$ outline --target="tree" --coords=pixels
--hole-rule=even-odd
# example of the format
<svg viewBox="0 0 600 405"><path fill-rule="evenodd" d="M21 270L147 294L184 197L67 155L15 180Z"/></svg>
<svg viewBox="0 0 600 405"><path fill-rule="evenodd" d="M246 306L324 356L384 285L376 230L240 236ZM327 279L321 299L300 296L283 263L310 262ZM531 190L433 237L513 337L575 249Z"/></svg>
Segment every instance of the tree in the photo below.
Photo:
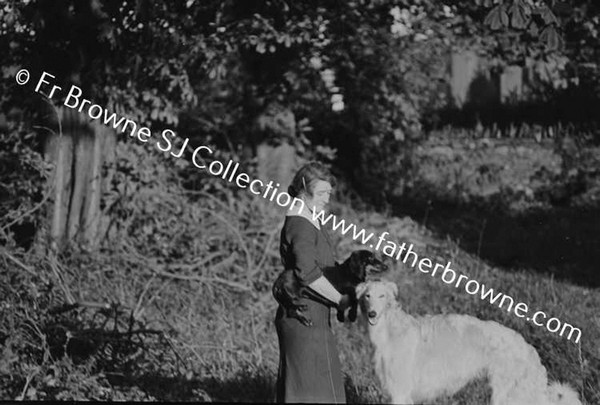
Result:
<svg viewBox="0 0 600 405"><path fill-rule="evenodd" d="M54 75L54 82L66 89L73 85L81 87L83 96L111 111L125 114L140 123L155 123L172 124L177 122L179 108L198 101L190 86L186 68L202 62L203 57L199 56L204 41L193 41L203 33L190 33L191 19L186 17L186 4L168 6L160 2L137 1L103 2L98 0L80 1L39 1L12 2L3 4L1 19L4 23L0 44L8 60L3 76L13 79L17 69L27 67L37 79L44 71ZM62 99L46 99L49 108L39 108L39 95L34 93L31 85L24 89L10 84L4 86L2 109L18 106L29 114L31 120L43 121L46 157L55 164L53 179L48 188L53 194L49 237L57 245L81 233L84 242L94 246L97 242L101 185L100 168L114 147L116 134L101 125L93 125L74 110L62 107ZM195 43L191 48L188 41Z"/></svg>
<svg viewBox="0 0 600 405"><path fill-rule="evenodd" d="M534 2L527 0L450 0L443 4L428 0L315 1L247 0L164 2L153 0L126 0L118 2L99 0L11 0L0 3L0 46L6 61L0 108L5 112L17 106L28 114L28 123L43 121L39 136L44 139L47 158L55 164L55 177L48 189L53 191L50 236L58 244L83 232L83 240L91 245L97 244L99 199L108 179L101 180L100 167L108 160L118 139L127 139L102 125L92 125L80 114L62 107L60 98L45 101L46 109L39 108L40 96L29 87L14 86L14 73L26 66L36 78L44 71L53 74L58 85L81 87L82 96L157 132L169 126L195 133L189 137L192 142L210 141L232 149L241 144L251 158L257 145L266 138L260 122L275 106L293 114L298 131L292 140L300 149L310 142L339 149L338 164L377 189L377 182L370 183L358 174L368 172L367 178L377 178L385 167L401 164L396 158L420 132L422 117L439 97L439 80L428 80L427 74L435 75L441 50L457 37L479 37L492 52L514 58L545 43L550 51L564 43L574 59L578 57L571 42L585 37L588 55L595 55L596 6L590 1L571 2L572 8L563 8L559 2ZM390 151L382 151L382 141Z"/></svg>

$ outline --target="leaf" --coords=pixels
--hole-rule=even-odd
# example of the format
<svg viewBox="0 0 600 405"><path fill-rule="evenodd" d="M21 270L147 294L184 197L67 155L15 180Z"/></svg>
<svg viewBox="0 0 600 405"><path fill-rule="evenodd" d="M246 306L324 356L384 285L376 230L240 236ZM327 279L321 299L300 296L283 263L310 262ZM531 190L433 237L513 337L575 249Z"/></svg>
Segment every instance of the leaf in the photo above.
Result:
<svg viewBox="0 0 600 405"><path fill-rule="evenodd" d="M556 17L552 11L547 7L543 7L541 10L541 16L545 23L548 24L558 24L558 21Z"/></svg>
<svg viewBox="0 0 600 405"><path fill-rule="evenodd" d="M485 24L490 26L492 30L496 30L502 27L501 15L502 11L500 6L496 6L489 12L484 21L484 25Z"/></svg>
<svg viewBox="0 0 600 405"><path fill-rule="evenodd" d="M529 26L528 32L531 36L536 37L539 35L539 30L537 25L535 22L531 22L531 23Z"/></svg>
<svg viewBox="0 0 600 405"><path fill-rule="evenodd" d="M511 24L513 28L518 29L524 29L526 26L528 21L525 15L522 7L515 3L511 8Z"/></svg>
<svg viewBox="0 0 600 405"><path fill-rule="evenodd" d="M508 13L507 13L505 8L500 6L498 7L501 7L500 16L500 18L502 26L508 26L509 24L509 18Z"/></svg>
<svg viewBox="0 0 600 405"><path fill-rule="evenodd" d="M558 50L562 48L562 39L555 28L552 26L548 26L547 29L548 33L547 37L546 42L547 47L551 50Z"/></svg>
<svg viewBox="0 0 600 405"><path fill-rule="evenodd" d="M546 42L548 41L549 29L551 27L545 27L540 34L539 38L541 42Z"/></svg>

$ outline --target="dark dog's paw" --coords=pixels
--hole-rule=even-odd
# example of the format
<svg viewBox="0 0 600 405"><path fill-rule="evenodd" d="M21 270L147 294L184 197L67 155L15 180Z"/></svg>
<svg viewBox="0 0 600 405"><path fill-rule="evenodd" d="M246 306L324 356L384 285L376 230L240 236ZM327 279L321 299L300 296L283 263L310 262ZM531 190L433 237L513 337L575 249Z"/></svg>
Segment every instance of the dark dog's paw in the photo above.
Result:
<svg viewBox="0 0 600 405"><path fill-rule="evenodd" d="M357 306L352 306L349 312L348 317L349 321L352 322L356 321L357 315Z"/></svg>
<svg viewBox="0 0 600 405"><path fill-rule="evenodd" d="M313 326L313 324L311 320L302 314L298 313L296 318L305 326L309 327Z"/></svg>
<svg viewBox="0 0 600 405"><path fill-rule="evenodd" d="M291 308L287 310L287 317L296 319L304 325L309 327L313 325L312 321L301 312L302 310L307 308L307 305L302 304L295 307L296 308Z"/></svg>
<svg viewBox="0 0 600 405"><path fill-rule="evenodd" d="M356 306L352 306L349 310L347 316L346 315L346 310L342 311L343 310L338 310L337 313L337 317L338 321L343 323L346 319L350 321L351 322L355 322L357 318L357 308Z"/></svg>

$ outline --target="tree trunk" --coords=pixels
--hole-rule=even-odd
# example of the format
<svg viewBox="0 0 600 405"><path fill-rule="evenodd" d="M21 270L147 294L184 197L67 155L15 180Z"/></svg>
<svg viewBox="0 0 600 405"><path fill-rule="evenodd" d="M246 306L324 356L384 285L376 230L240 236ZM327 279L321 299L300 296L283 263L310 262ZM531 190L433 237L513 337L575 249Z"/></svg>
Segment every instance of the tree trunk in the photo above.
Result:
<svg viewBox="0 0 600 405"><path fill-rule="evenodd" d="M105 127L103 137L102 151L101 152L104 159L103 163L106 168L106 176L101 179L101 187L103 191L110 190L113 176L116 170L115 166L116 158L116 149L117 137L115 131ZM110 237L108 233L111 221L109 216L106 211L107 211L109 207L105 207L102 211L99 218L99 228L97 238L100 239Z"/></svg>
<svg viewBox="0 0 600 405"><path fill-rule="evenodd" d="M72 133L70 126L68 114L62 109L56 110L56 124L57 131L48 134L45 144L45 158L54 164L49 183L49 189L51 190L49 219L50 223L49 232L49 241L50 247L54 250L61 249L64 242L64 236L66 232L71 187L73 144Z"/></svg>
<svg viewBox="0 0 600 405"><path fill-rule="evenodd" d="M97 122L92 122L93 136L93 142L89 158L89 176L87 180L87 191L85 195L85 202L82 214L82 222L84 230L82 237L84 242L88 247L93 249L98 246L100 234L100 221L101 215L100 206L102 191L102 171L104 144L106 144L108 139L112 138L116 135L111 129Z"/></svg>
<svg viewBox="0 0 600 405"><path fill-rule="evenodd" d="M42 235L37 241L46 240L50 247L54 251L65 249L67 242L80 242L90 249L98 248L102 221L100 205L103 188L107 186L102 180L102 166L107 155L113 161L116 142L116 134L113 130L97 122L91 122L88 118L69 108L58 108L50 112L51 120L47 126L55 131L49 131L45 141L45 159L55 164L48 186L51 191L48 211L49 227L44 227L48 232L47 236Z"/></svg>
<svg viewBox="0 0 600 405"><path fill-rule="evenodd" d="M66 236L68 240L72 240L77 237L81 227L84 225L81 220L83 206L88 190L88 186L90 179L90 157L92 151L94 140L93 136L90 132L87 123L80 121L80 117L76 113L69 117L72 136L74 143L73 165L74 169L73 182L73 190L69 210L67 234Z"/></svg>

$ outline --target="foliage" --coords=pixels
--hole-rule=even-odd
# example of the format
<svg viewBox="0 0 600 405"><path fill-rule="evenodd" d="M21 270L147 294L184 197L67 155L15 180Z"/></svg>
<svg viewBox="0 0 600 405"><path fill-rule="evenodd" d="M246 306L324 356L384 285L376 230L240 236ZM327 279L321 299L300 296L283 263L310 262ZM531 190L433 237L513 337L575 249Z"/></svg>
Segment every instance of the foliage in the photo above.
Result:
<svg viewBox="0 0 600 405"><path fill-rule="evenodd" d="M5 115L0 115L0 121L4 119L4 127L0 129L0 197L0 225L0 241L7 244L12 238L8 235L14 233L33 235L32 231L26 232L23 228L42 225L44 219L39 216L44 212L39 210L40 205L44 200L44 184L49 176L49 166L36 150L37 144L33 133L12 118L7 121ZM27 245L32 242L20 241Z"/></svg>
<svg viewBox="0 0 600 405"><path fill-rule="evenodd" d="M2 75L9 80L20 67L52 72L63 85L76 84L83 87L85 96L157 129L172 126L191 135L193 143L210 142L248 159L254 156L256 146L270 137L261 130L259 120L274 106L280 106L294 117L289 141L298 147L336 149L336 165L349 174L355 185L370 184L361 190L365 196L372 193L380 203L390 187L377 180L411 170L402 155L410 154L412 146L421 136L423 124L436 120L436 112L444 103L445 62L450 46L474 46L505 63L523 62L525 56L544 60L564 41L563 53L575 62L566 67L570 77L592 83L596 74L580 67L596 59L596 6L591 2L565 3L525 1L451 1L444 3L410 0L337 2L223 1L163 3L151 0L108 2L97 0L52 2L41 0L5 2L0 19L6 23L0 45L6 52L8 64ZM5 110L15 103L34 112L39 95L15 85L4 85L0 107Z"/></svg>
<svg viewBox="0 0 600 405"><path fill-rule="evenodd" d="M82 87L85 96L98 103L105 104L111 110L125 113L141 122L152 121L171 123L177 122L177 107L196 102L184 64L193 63L193 55L182 48L182 34L192 21L180 19L186 9L183 3L171 6L158 2L152 7L146 7L144 2L131 2L70 1L50 2L42 0L33 0L26 2L7 2L1 16L5 24L0 47L7 50L8 69L14 74L18 68L24 67L30 69L33 77L39 77L39 73L46 71L56 76L56 82L67 88L72 84ZM32 88L28 88L30 95L20 102L31 98Z"/></svg>
<svg viewBox="0 0 600 405"><path fill-rule="evenodd" d="M2 328L0 332L3 349L0 361L1 398L36 400L145 400L153 398L136 388L129 390L115 390L107 380L107 375L117 367L125 371L124 354L131 355L135 346L136 355L134 368L141 367L153 356L158 347L151 337L135 333L138 325L127 333L127 325L131 326L126 317L111 309L96 311L70 305L59 305L64 292L71 288L61 277L55 278L65 269L61 265L45 258L31 256L24 260L3 250L3 259L9 261L13 266L4 266L2 273L8 282L2 282ZM124 333L121 333L122 326L112 322L125 322ZM161 346L158 352L159 358L165 358L160 352L166 349Z"/></svg>

